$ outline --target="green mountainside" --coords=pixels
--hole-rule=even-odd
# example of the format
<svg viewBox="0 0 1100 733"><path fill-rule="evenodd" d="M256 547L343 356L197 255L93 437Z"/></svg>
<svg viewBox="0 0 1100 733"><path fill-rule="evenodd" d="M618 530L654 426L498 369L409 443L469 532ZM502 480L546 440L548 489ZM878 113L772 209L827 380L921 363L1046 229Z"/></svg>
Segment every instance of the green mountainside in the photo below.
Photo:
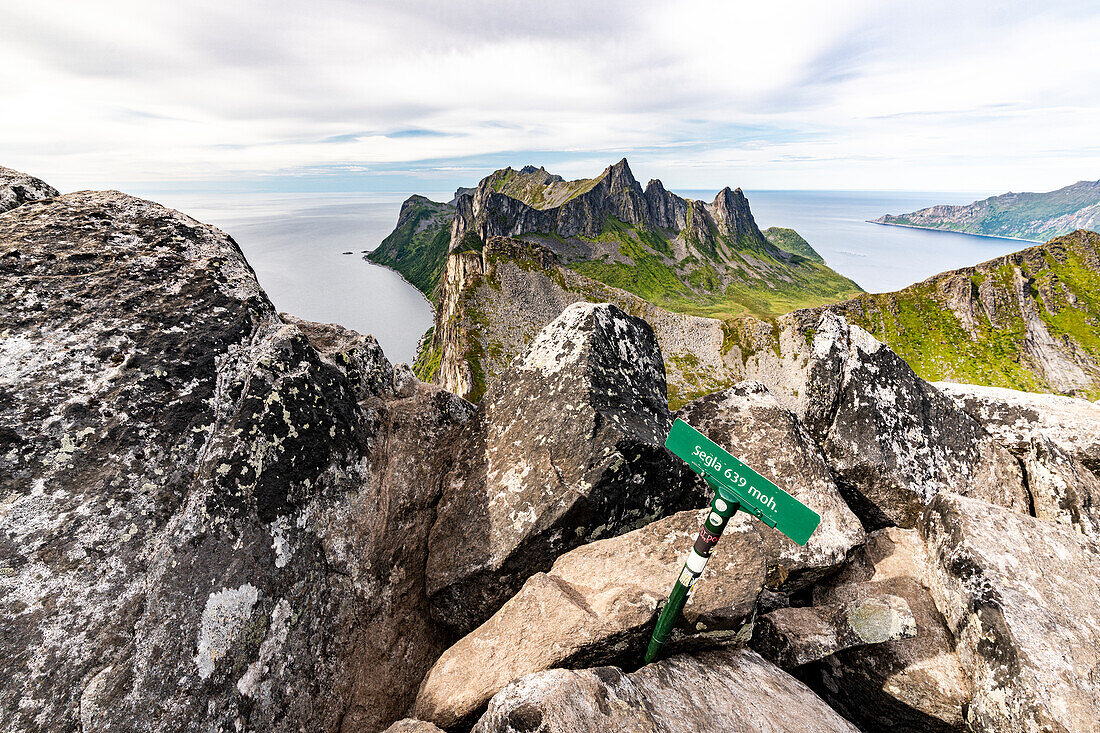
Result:
<svg viewBox="0 0 1100 733"><path fill-rule="evenodd" d="M568 263L568 267L591 278L632 293L666 309L687 314L726 319L748 314L760 317L773 317L797 309L846 298L863 291L854 282L836 273L823 264L789 252L762 246L760 241L748 235L737 239L715 233L715 241L710 247L698 246L683 259L677 261L672 255L680 242L669 232L607 219L598 238L580 238L586 242L614 245L616 253L592 259L578 259ZM543 235L526 235L522 237L546 243L548 238Z"/></svg>
<svg viewBox="0 0 1100 733"><path fill-rule="evenodd" d="M769 317L850 297L863 291L858 285L827 267L821 257L794 230L774 230L777 244L770 241L756 226L742 191L725 189L710 203L685 199L666 191L659 181L651 181L645 190L635 181L625 159L594 178L569 181L534 166L499 169L482 180L476 189L462 189L451 207L416 195L404 203L396 230L367 258L398 270L417 287L434 299L448 253L476 249L490 236L508 236L543 244L555 253L565 267L674 311L726 319L746 314Z"/></svg>
<svg viewBox="0 0 1100 733"><path fill-rule="evenodd" d="M372 262L392 268L400 273L430 299L434 299L445 264L450 240L450 227L455 208L449 204L434 202L422 196L414 195L403 203L396 228L366 258Z"/></svg>
<svg viewBox="0 0 1100 733"><path fill-rule="evenodd" d="M1013 238L1041 242L1081 229L1100 229L1100 181L1081 181L1055 191L1039 193L1008 193L961 206L937 205L906 214L883 216L873 221L881 224L945 230L980 235Z"/></svg>
<svg viewBox="0 0 1100 733"><path fill-rule="evenodd" d="M1077 394L1094 400L1100 397L1100 234L1084 230L971 267L944 273L894 293L861 295L851 300L826 306L869 331L905 359L920 376L931 381L951 381L1012 388L1028 391Z"/></svg>
<svg viewBox="0 0 1100 733"><path fill-rule="evenodd" d="M770 227L762 232L766 239L777 248L790 253L799 255L813 262L824 264L825 260L821 256L806 240L793 229L778 227Z"/></svg>

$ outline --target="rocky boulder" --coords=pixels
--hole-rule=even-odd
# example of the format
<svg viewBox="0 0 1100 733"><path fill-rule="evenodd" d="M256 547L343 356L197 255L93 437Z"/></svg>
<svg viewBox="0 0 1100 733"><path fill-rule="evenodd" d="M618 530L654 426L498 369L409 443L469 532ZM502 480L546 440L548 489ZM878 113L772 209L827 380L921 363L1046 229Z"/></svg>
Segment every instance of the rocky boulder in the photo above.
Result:
<svg viewBox="0 0 1100 733"><path fill-rule="evenodd" d="M532 673L556 667L575 667L613 663L630 664L642 658L658 603L668 596L707 511L684 511L625 534L584 545L560 556L548 573L537 573L488 621L447 650L428 673L417 697L415 715L448 728L483 710L488 700L508 683ZM665 649L718 643L735 638L751 614L765 578L764 549L747 516L728 527L685 609L680 631Z"/></svg>
<svg viewBox="0 0 1100 733"><path fill-rule="evenodd" d="M394 368L385 356L381 347L373 336L360 334L337 324L319 323L305 320L286 313L280 313L280 317L284 322L297 326L323 358L344 372L356 391L356 397L360 400L382 397L389 398L395 395L395 375Z"/></svg>
<svg viewBox="0 0 1100 733"><path fill-rule="evenodd" d="M377 730L400 715L441 645L429 618L423 580L428 531L448 452L433 448L468 417L473 407L428 387L402 403L388 363L371 339L329 325L285 322L278 316L235 243L222 232L158 205L116 193L81 192L19 207L0 216L0 272L9 287L0 309L0 567L0 672L11 682L0 691L0 728L20 730L261 730L336 729L341 723ZM402 465L386 462L383 447L419 457ZM398 653L402 633L412 651Z"/></svg>
<svg viewBox="0 0 1100 733"><path fill-rule="evenodd" d="M958 654L973 684L973 696L967 714L967 725L978 731L1093 731L1100 716L1100 686L1096 672L1100 664L1100 542L1057 523L1018 514L980 501L945 493L933 498L918 528L932 559L928 580L930 591L956 638Z"/></svg>
<svg viewBox="0 0 1100 733"><path fill-rule="evenodd" d="M1035 438L1045 437L1094 472L1100 474L1100 405L1084 399L1059 395L1030 393L1001 388L943 382L935 382L934 386L982 424L983 428L1012 451L1021 454L1029 451Z"/></svg>
<svg viewBox="0 0 1100 733"><path fill-rule="evenodd" d="M0 214L28 202L58 196L59 192L54 188L38 178L4 167L0 166Z"/></svg>
<svg viewBox="0 0 1100 733"><path fill-rule="evenodd" d="M758 621L753 632L753 647L765 657L785 669L792 669L823 658L845 649L911 638L916 635L916 623L906 601L898 596L884 594L862 598L843 604L829 606L795 607L781 608L764 615Z"/></svg>
<svg viewBox="0 0 1100 733"><path fill-rule="evenodd" d="M1029 501L1020 466L1007 450L994 441L976 420L916 374L901 358L861 328L827 311L797 311L783 318L775 350L764 350L750 357L745 371L766 384L779 401L794 411L823 449L835 479L846 500L868 529L892 525L913 527L930 498L941 491L957 491L1026 513Z"/></svg>
<svg viewBox="0 0 1100 733"><path fill-rule="evenodd" d="M702 506L706 501L702 483L662 446L672 421L665 399L664 365L651 327L608 304L574 303L545 328L482 401L463 441L457 446L455 468L444 480L443 496L431 534L427 573L434 617L460 634L467 634L491 616L534 573L547 570L559 554L586 542L623 533L681 509Z"/></svg>
<svg viewBox="0 0 1100 733"><path fill-rule="evenodd" d="M578 671L552 670L524 677L495 695L473 733L602 733L606 731L651 731L655 733L783 733L810 729L820 733L857 733L857 729L835 712L802 683L749 650L739 649L676 656L628 674L613 666Z"/></svg>
<svg viewBox="0 0 1100 733"><path fill-rule="evenodd" d="M822 516L821 523L805 547L800 547L779 533L762 525L753 526L766 547L769 560L769 587L797 591L837 568L845 561L849 552L863 542L864 532L859 520L851 511L841 496L820 450L792 412L783 406L758 382L742 382L735 386L689 403L677 413L678 417L694 427Z"/></svg>
<svg viewBox="0 0 1100 733"><path fill-rule="evenodd" d="M800 675L837 710L867 730L912 731L961 731L964 726L964 712L971 695L969 677L956 656L954 640L927 587L928 557L917 531L890 527L870 534L866 544L854 553L849 564L835 576L814 587L813 600L817 606L844 606L889 594L904 598L915 620L916 636L850 650L842 651L800 671Z"/></svg>

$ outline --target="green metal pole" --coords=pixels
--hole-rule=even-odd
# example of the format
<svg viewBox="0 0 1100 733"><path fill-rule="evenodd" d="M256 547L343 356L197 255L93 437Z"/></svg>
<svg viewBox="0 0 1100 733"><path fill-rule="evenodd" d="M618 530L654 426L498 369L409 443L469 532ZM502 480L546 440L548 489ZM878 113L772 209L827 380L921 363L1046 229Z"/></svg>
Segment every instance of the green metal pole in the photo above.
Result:
<svg viewBox="0 0 1100 733"><path fill-rule="evenodd" d="M739 504L721 498L716 486L708 477L704 476L711 488L715 490L710 512L701 527L699 533L680 574L658 619L645 655L645 663L649 664L657 659L661 650L680 614L688 598L690 590L702 573L711 554L729 521L739 508Z"/></svg>

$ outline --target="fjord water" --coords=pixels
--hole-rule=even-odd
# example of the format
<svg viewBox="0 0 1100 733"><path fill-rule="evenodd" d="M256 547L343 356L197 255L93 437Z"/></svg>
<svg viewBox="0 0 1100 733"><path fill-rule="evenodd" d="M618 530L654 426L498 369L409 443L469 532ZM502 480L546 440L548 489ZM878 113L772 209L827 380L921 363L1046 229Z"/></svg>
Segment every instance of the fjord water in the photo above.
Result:
<svg viewBox="0 0 1100 733"><path fill-rule="evenodd" d="M224 230L236 239L277 309L314 321L333 322L375 336L392 362L412 361L418 339L432 323L432 308L426 299L397 273L362 260L362 250L372 250L393 229L404 194L371 193L251 194L204 195L159 193L147 196ZM865 222L886 213L903 213L937 203L968 203L983 196L971 193L794 191L745 191L759 227L780 226L794 228L811 243L831 267L873 292L895 290L943 271L977 263L1028 246L1025 242L878 225ZM710 202L716 192L687 190L678 193ZM450 200L452 193L424 193L434 200Z"/></svg>

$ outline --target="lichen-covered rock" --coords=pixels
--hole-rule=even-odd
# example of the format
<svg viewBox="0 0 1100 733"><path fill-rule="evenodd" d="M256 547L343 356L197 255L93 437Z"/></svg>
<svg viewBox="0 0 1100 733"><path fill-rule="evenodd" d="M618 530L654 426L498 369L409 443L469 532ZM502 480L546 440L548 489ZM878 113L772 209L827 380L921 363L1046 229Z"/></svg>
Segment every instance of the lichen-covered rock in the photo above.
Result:
<svg viewBox="0 0 1100 733"><path fill-rule="evenodd" d="M526 676L495 695L473 733L604 733L608 731L645 731L655 733L784 733L807 730L823 733L857 733L856 729L797 680L746 648L675 656L626 675L615 666L576 671L557 669Z"/></svg>
<svg viewBox="0 0 1100 733"><path fill-rule="evenodd" d="M918 528L931 557L929 583L931 593L957 640L958 654L974 685L974 693L967 714L967 724L977 731L1094 731L1100 716L1100 610L1100 543L1061 524L1008 511L981 501L944 493L932 500Z"/></svg>
<svg viewBox="0 0 1100 733"><path fill-rule="evenodd" d="M863 527L840 495L820 450L792 412L782 407L760 382L742 382L735 386L699 399L683 407L677 415L819 514L821 522L805 547L800 547L779 533L762 525L756 527L767 549L769 560L769 587L795 592L832 571L845 561L849 552L864 541Z"/></svg>
<svg viewBox="0 0 1100 733"><path fill-rule="evenodd" d="M517 359L500 383L483 399L464 441L456 451L455 468L444 481L444 492L432 530L427 570L434 617L463 635L487 620L533 573L547 570L558 555L585 542L625 532L682 509L701 506L706 501L700 481L662 446L672 420L667 408L661 354L649 325L607 304L578 303L570 306L536 338L522 359Z"/></svg>
<svg viewBox="0 0 1100 733"><path fill-rule="evenodd" d="M816 661L845 649L911 638L916 635L916 623L906 601L898 596L885 594L861 598L842 604L827 606L793 607L777 609L759 618L754 628L752 647L766 658L785 669L792 669Z"/></svg>
<svg viewBox="0 0 1100 733"><path fill-rule="evenodd" d="M310 343L324 359L341 370L355 388L357 399L364 400L373 397L392 397L397 390L397 380L394 368L384 354L381 347L373 336L360 334L337 324L311 322L285 313L279 313L283 321L297 326L308 339Z"/></svg>
<svg viewBox="0 0 1100 733"><path fill-rule="evenodd" d="M865 545L857 550L844 570L814 587L813 599L816 606L847 605L888 593L905 599L916 623L916 636L850 650L845 650L800 670L800 675L837 710L866 729L919 733L927 731L961 731L964 727L964 712L971 695L969 679L955 653L954 639L927 589L928 557L916 529L887 528L870 534Z"/></svg>
<svg viewBox="0 0 1100 733"><path fill-rule="evenodd" d="M1057 395L1032 393L1002 388L943 382L935 382L935 386L944 394L950 397L1000 442L1011 450L1019 454L1028 452L1034 440L1041 437L1047 438L1094 472L1100 474L1100 404L1079 398Z"/></svg>
<svg viewBox="0 0 1100 733"><path fill-rule="evenodd" d="M7 289L0 306L0 672L8 682L0 691L0 728L20 730L328 730L360 720L377 730L404 711L385 708L389 698L408 701L436 646L403 658L373 654L366 633L386 629L375 612L389 613L387 592L405 609L405 596L422 596L427 530L442 471L428 435L393 426L399 409L387 407L385 377L363 379L364 371L385 375L389 363L363 337L331 327L304 326L313 339L324 329L359 347L317 350L299 327L281 321L232 238L175 211L118 193L81 192L18 207L0 216L0 273ZM380 448L391 441L418 452L425 467L400 479L415 497L398 497ZM445 395L424 397L424 410L444 428L462 422L470 407ZM409 565L393 560L398 548L420 544ZM432 638L425 602L421 622L412 633ZM396 520L378 509L386 505L403 514Z"/></svg>
<svg viewBox="0 0 1100 733"><path fill-rule="evenodd" d="M56 197L60 194L56 189L39 179L24 173L0 166L0 213L10 210L28 202L48 198Z"/></svg>
<svg viewBox="0 0 1100 733"><path fill-rule="evenodd" d="M706 510L681 512L626 534L583 545L559 557L548 573L537 573L489 620L444 652L426 677L418 695L414 714L448 728L482 710L489 699L507 684L530 673L561 666L574 667L635 661L643 654L657 606L675 582L685 556L706 514ZM729 525L685 609L680 631L665 649L728 642L741 632L765 580L765 561L761 542L746 516Z"/></svg>
<svg viewBox="0 0 1100 733"><path fill-rule="evenodd" d="M1029 502L1020 466L1010 453L991 438L976 420L914 373L901 358L862 329L829 312L797 311L784 318L775 351L765 350L750 357L746 372L765 383L779 401L794 410L820 445L844 497L868 529L891 525L913 527L927 502L940 491L956 491L1026 513Z"/></svg>

